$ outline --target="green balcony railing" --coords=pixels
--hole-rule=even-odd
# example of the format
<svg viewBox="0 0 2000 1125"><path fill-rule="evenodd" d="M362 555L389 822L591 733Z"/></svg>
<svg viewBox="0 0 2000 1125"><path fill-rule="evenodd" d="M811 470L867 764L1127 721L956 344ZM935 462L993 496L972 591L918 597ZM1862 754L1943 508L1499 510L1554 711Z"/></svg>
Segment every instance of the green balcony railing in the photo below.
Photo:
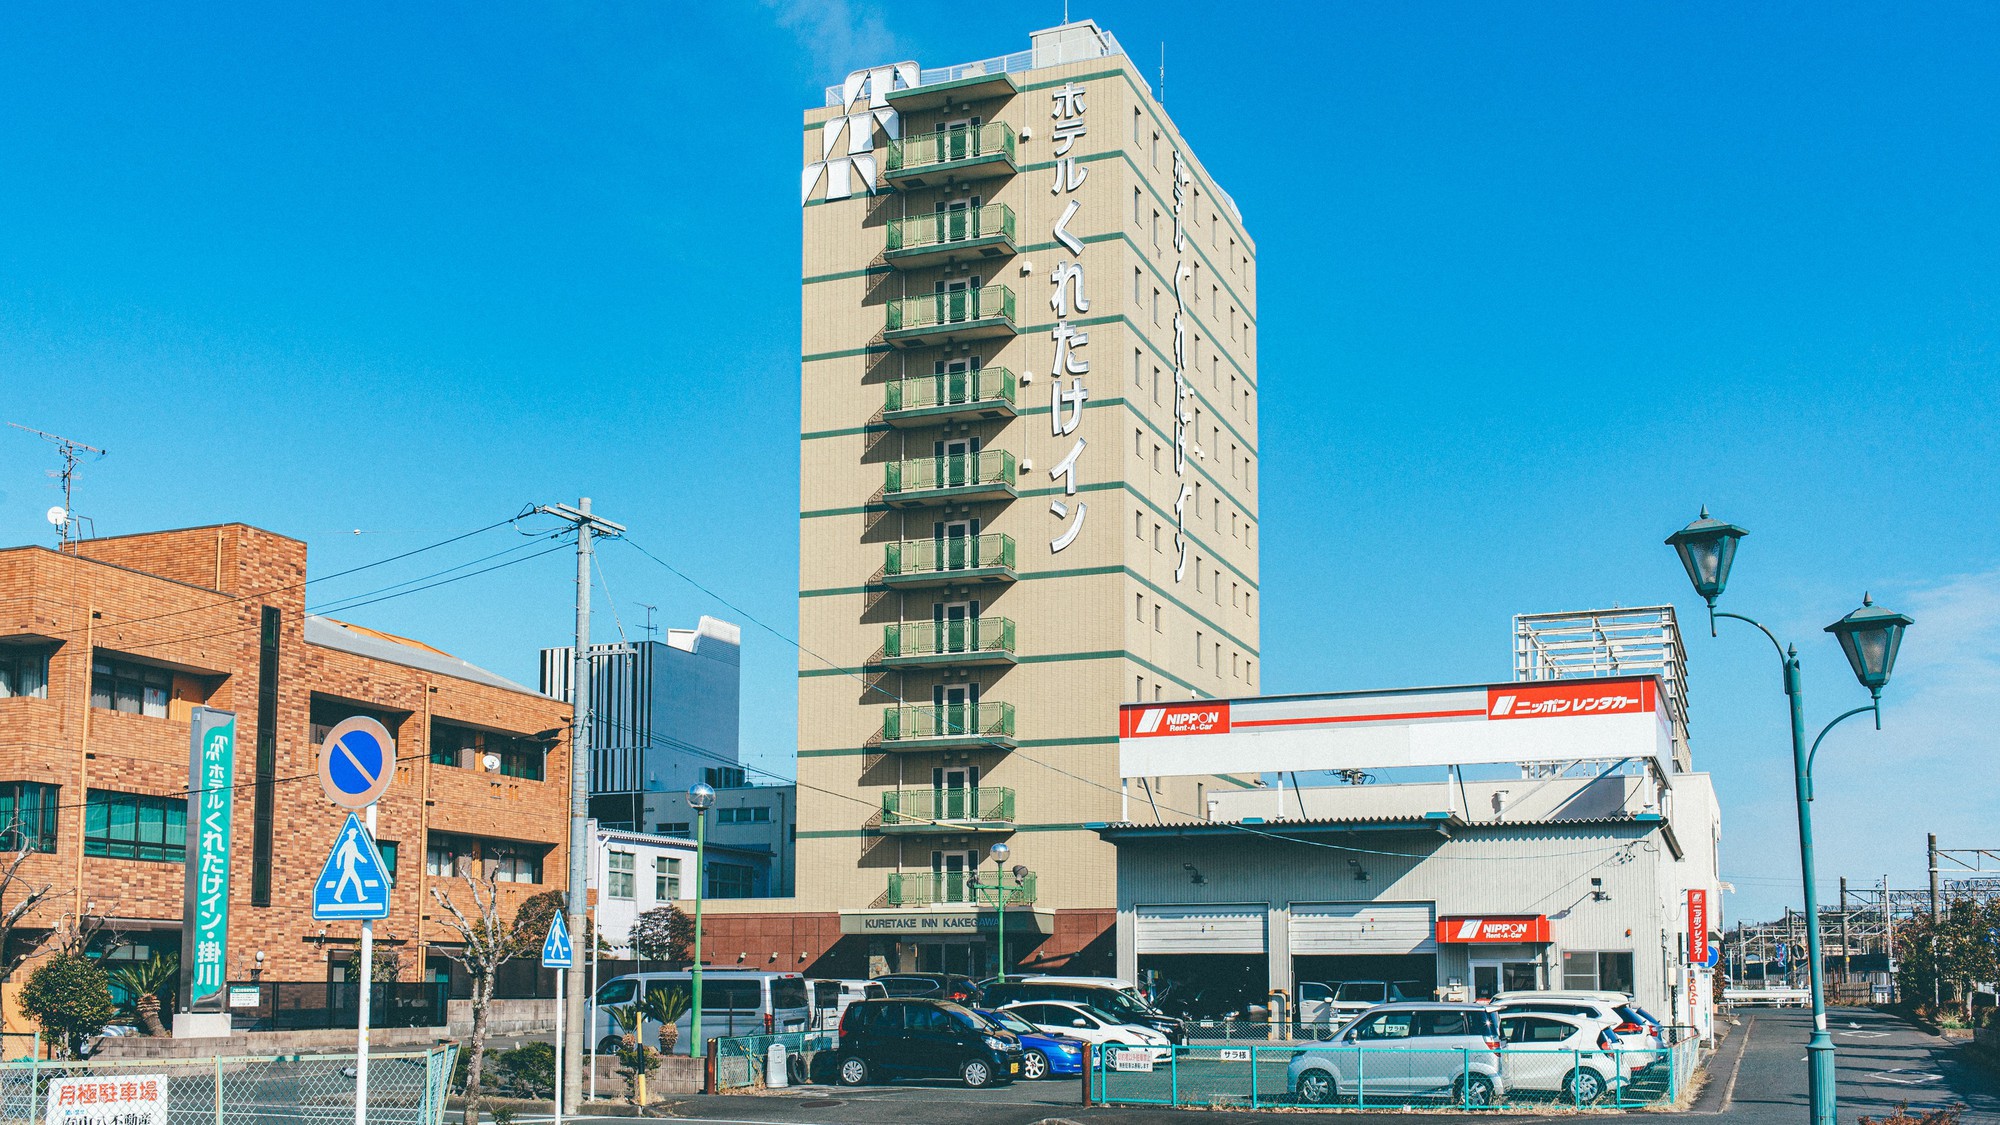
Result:
<svg viewBox="0 0 2000 1125"><path fill-rule="evenodd" d="M924 168L1004 155L1010 162L1016 158L1016 135L1006 122L992 122L974 126L964 126L911 135L889 142L887 156L887 169L890 174L919 171Z"/></svg>
<svg viewBox="0 0 2000 1125"><path fill-rule="evenodd" d="M1015 649L1015 623L1009 618L985 617L981 618L889 624L885 626L884 656L890 658L1012 655Z"/></svg>
<svg viewBox="0 0 2000 1125"><path fill-rule="evenodd" d="M983 287L942 290L926 295L895 300L888 303L886 329L891 332L920 330L999 319L1011 326L1015 321L1015 299L1011 290L1004 285L988 285Z"/></svg>
<svg viewBox="0 0 2000 1125"><path fill-rule="evenodd" d="M953 407L975 407L985 404L1004 403L1011 407L1016 401L1018 378L1006 367L990 366L974 371L950 371L925 375L908 376L885 384L885 412Z"/></svg>
<svg viewBox="0 0 2000 1125"><path fill-rule="evenodd" d="M1014 818L1014 792L1011 788L980 787L976 788L938 788L891 790L882 794L882 826L886 828L942 825L1011 823Z"/></svg>
<svg viewBox="0 0 2000 1125"><path fill-rule="evenodd" d="M1012 739L1015 735L1015 709L1011 703L996 702L894 706L885 707L882 735L884 743L960 738L970 739Z"/></svg>
<svg viewBox="0 0 2000 1125"><path fill-rule="evenodd" d="M986 450L979 453L938 456L886 463L884 497L894 497L935 490L1011 485L1016 475L1016 462L1011 452Z"/></svg>
<svg viewBox="0 0 2000 1125"><path fill-rule="evenodd" d="M1016 548L1012 537L1001 534L983 534L887 543L885 547L885 578L947 575L956 571L1003 568L1011 570L1015 566Z"/></svg>
<svg viewBox="0 0 2000 1125"><path fill-rule="evenodd" d="M981 206L951 209L893 219L888 224L886 250L891 253L945 247L960 243L1003 237L1011 243L1015 237L1015 215L1005 204L986 204Z"/></svg>
<svg viewBox="0 0 2000 1125"><path fill-rule="evenodd" d="M973 904L994 905L996 892L992 885L994 873L988 869L975 872L947 871L893 873L888 876L887 904L892 908L915 907L944 904ZM1017 879L1010 874L1006 876L1005 901L1008 906L1032 905L1036 900L1036 873L1029 872ZM971 879L976 876L979 886L971 886Z"/></svg>

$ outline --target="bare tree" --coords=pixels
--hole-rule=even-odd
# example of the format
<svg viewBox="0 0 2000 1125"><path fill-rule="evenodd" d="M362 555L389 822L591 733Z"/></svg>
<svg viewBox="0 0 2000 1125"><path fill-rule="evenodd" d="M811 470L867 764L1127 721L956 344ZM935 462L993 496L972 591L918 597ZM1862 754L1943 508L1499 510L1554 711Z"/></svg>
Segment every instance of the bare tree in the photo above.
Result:
<svg viewBox="0 0 2000 1125"><path fill-rule="evenodd" d="M20 878L20 871L30 854L27 836L17 818L0 832L0 839L15 843L19 847L0 875L0 980L9 979L16 968L48 941L53 929L33 939L16 942L16 932L26 917L50 895L53 884L32 885ZM17 893L20 897L10 905L8 901Z"/></svg>
<svg viewBox="0 0 2000 1125"><path fill-rule="evenodd" d="M457 935L461 947L455 951L440 949L440 953L462 966L471 980L472 1029L469 1037L464 1125L479 1125L478 1103L490 1004L500 966L522 952L523 942L518 924L502 919L496 866L487 864L483 873L475 875L469 860L460 859L459 869L468 891L472 907L470 916L451 900L435 882L430 887L431 896L449 914L443 924Z"/></svg>

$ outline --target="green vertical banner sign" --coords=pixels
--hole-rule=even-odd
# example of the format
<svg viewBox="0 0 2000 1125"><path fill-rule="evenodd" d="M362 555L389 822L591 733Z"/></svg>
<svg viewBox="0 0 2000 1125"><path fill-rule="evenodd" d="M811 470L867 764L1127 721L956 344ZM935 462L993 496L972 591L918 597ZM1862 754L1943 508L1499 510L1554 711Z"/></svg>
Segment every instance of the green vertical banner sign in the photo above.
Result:
<svg viewBox="0 0 2000 1125"><path fill-rule="evenodd" d="M191 722L182 957L183 1010L194 1012L226 1012L225 984L227 960L236 714L198 706L192 710Z"/></svg>

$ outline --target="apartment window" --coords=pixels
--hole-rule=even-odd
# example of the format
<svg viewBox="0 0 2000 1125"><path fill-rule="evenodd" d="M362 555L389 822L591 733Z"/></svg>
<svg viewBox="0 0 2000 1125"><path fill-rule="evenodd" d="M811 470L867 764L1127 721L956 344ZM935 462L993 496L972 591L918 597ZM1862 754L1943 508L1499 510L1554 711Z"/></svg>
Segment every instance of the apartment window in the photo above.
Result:
<svg viewBox="0 0 2000 1125"><path fill-rule="evenodd" d="M674 837L688 837L691 832L691 822L658 822L655 826L655 834Z"/></svg>
<svg viewBox="0 0 2000 1125"><path fill-rule="evenodd" d="M744 788L746 781L745 769L739 767L719 766L721 767L704 767L703 778L706 783L717 789Z"/></svg>
<svg viewBox="0 0 2000 1125"><path fill-rule="evenodd" d="M1135 267L1134 272L1134 305L1140 305L1143 301L1143 274L1141 268Z"/></svg>
<svg viewBox="0 0 2000 1125"><path fill-rule="evenodd" d="M1254 592L1249 591L1245 591L1244 598L1244 609L1246 616L1254 616L1254 610L1253 606Z"/></svg>
<svg viewBox="0 0 2000 1125"><path fill-rule="evenodd" d="M607 870L606 889L609 899L632 900L636 896L635 883L636 854L630 852L610 851L607 856Z"/></svg>
<svg viewBox="0 0 2000 1125"><path fill-rule="evenodd" d="M546 745L532 740L440 722L433 722L430 757L434 764L484 769L484 757L490 755L498 759L498 772L505 776L538 781L544 778Z"/></svg>
<svg viewBox="0 0 2000 1125"><path fill-rule="evenodd" d="M1232 478L1237 478L1240 476L1239 471L1239 455L1237 447L1234 443L1230 443L1230 453L1232 472Z"/></svg>
<svg viewBox="0 0 2000 1125"><path fill-rule="evenodd" d="M1238 519L1238 515L1233 509L1230 514L1231 516L1230 526L1232 537L1239 537Z"/></svg>
<svg viewBox="0 0 2000 1125"><path fill-rule="evenodd" d="M437 877L452 877L459 874L459 860L464 860L469 863L476 858L476 845L469 838L448 834L432 833L427 836L426 859L426 874Z"/></svg>
<svg viewBox="0 0 2000 1125"><path fill-rule="evenodd" d="M681 859L674 857L658 856L654 858L655 898L657 902L670 902L680 898L681 874Z"/></svg>
<svg viewBox="0 0 2000 1125"><path fill-rule="evenodd" d="M1132 142L1135 146L1140 142L1141 120L1141 110L1136 107L1133 109L1132 126Z"/></svg>
<svg viewBox="0 0 2000 1125"><path fill-rule="evenodd" d="M1140 187L1134 187L1133 191L1134 205L1134 221L1135 225L1141 221L1142 217L1142 195Z"/></svg>
<svg viewBox="0 0 2000 1125"><path fill-rule="evenodd" d="M1153 132L1152 137L1151 155L1153 167L1157 170L1160 168L1160 147L1161 135L1157 132Z"/></svg>
<svg viewBox="0 0 2000 1125"><path fill-rule="evenodd" d="M1246 683L1254 686L1254 661L1246 659L1245 664L1245 677Z"/></svg>
<svg viewBox="0 0 2000 1125"><path fill-rule="evenodd" d="M1221 647L1219 642L1214 642L1212 649L1216 674L1220 676L1221 654Z"/></svg>
<svg viewBox="0 0 2000 1125"><path fill-rule="evenodd" d="M169 862L185 862L187 798L183 797L163 797L92 789L87 794L85 814L85 855Z"/></svg>
<svg viewBox="0 0 2000 1125"><path fill-rule="evenodd" d="M1238 603L1240 587L1237 582L1231 582L1230 586L1231 592L1231 602L1232 608L1236 607Z"/></svg>
<svg viewBox="0 0 2000 1125"><path fill-rule="evenodd" d="M1153 701L1157 702L1162 700L1162 686L1156 683L1153 687L1152 691Z"/></svg>
<svg viewBox="0 0 2000 1125"><path fill-rule="evenodd" d="M1161 390L1163 381L1161 368L1155 364L1152 370L1152 398L1157 406L1161 401Z"/></svg>
<svg viewBox="0 0 2000 1125"><path fill-rule="evenodd" d="M1232 650L1231 657L1231 672L1232 676L1240 676L1240 654Z"/></svg>
<svg viewBox="0 0 2000 1125"><path fill-rule="evenodd" d="M1135 691L1134 702L1143 702L1145 693L1145 683L1143 675L1135 677Z"/></svg>
<svg viewBox="0 0 2000 1125"><path fill-rule="evenodd" d="M1142 594L1135 594L1135 614L1137 621L1143 624L1145 620L1145 596Z"/></svg>
<svg viewBox="0 0 2000 1125"><path fill-rule="evenodd" d="M766 806L752 806L748 807L717 809L717 822L721 824L766 823L770 820L770 808Z"/></svg>
<svg viewBox="0 0 2000 1125"><path fill-rule="evenodd" d="M1134 522L1135 538L1139 539L1143 542L1144 536L1144 513L1141 511L1134 511ZM1135 455L1139 452L1135 447Z"/></svg>
<svg viewBox="0 0 2000 1125"><path fill-rule="evenodd" d="M1134 456L1143 459L1144 441L1142 428L1135 427L1134 436Z"/></svg>
<svg viewBox="0 0 2000 1125"><path fill-rule="evenodd" d="M51 853L56 852L57 812L59 807L57 786L32 782L0 782L0 850L11 852L29 851Z"/></svg>
<svg viewBox="0 0 2000 1125"><path fill-rule="evenodd" d="M32 646L0 645L0 698L24 697L31 698L46 698L49 656L46 650Z"/></svg>
<svg viewBox="0 0 2000 1125"><path fill-rule="evenodd" d="M481 844L482 861L492 862L497 880L504 882L531 883L542 883L542 862L546 849L540 846L499 841L486 841Z"/></svg>
<svg viewBox="0 0 2000 1125"><path fill-rule="evenodd" d="M1212 352L1210 357L1211 377L1212 387L1219 387L1219 356Z"/></svg>
<svg viewBox="0 0 2000 1125"><path fill-rule="evenodd" d="M399 852L399 845L397 841L376 840L377 849L382 858L385 870L390 886L395 886Z"/></svg>
<svg viewBox="0 0 2000 1125"><path fill-rule="evenodd" d="M1197 629L1195 637L1195 647L1194 651L1197 667L1203 666L1203 650L1206 642L1204 633Z"/></svg>
<svg viewBox="0 0 2000 1125"><path fill-rule="evenodd" d="M1155 286L1152 291L1152 319L1156 326L1161 323L1161 290Z"/></svg>
<svg viewBox="0 0 2000 1125"><path fill-rule="evenodd" d="M1163 607L1157 603L1153 606L1153 627L1156 633L1163 632Z"/></svg>
<svg viewBox="0 0 2000 1125"><path fill-rule="evenodd" d="M1160 230L1161 222L1161 214L1156 208L1152 213L1151 234L1156 251L1161 248Z"/></svg>
<svg viewBox="0 0 2000 1125"><path fill-rule="evenodd" d="M167 717L172 681L172 674L165 669L97 656L92 665L92 707L161 718Z"/></svg>
<svg viewBox="0 0 2000 1125"><path fill-rule="evenodd" d="M1565 951L1562 956L1563 988L1567 990L1632 992L1634 980L1634 953L1627 951Z"/></svg>
<svg viewBox="0 0 2000 1125"><path fill-rule="evenodd" d="M476 744L475 732L468 729L433 722L431 730L429 759L432 764L455 767L463 766L465 752Z"/></svg>
<svg viewBox="0 0 2000 1125"><path fill-rule="evenodd" d="M1232 373L1229 386L1229 401L1232 408L1238 408L1237 394L1238 376Z"/></svg>
<svg viewBox="0 0 2000 1125"><path fill-rule="evenodd" d="M754 887L754 871L750 866L727 863L710 863L707 872L707 896L715 898L743 898L752 896Z"/></svg>
<svg viewBox="0 0 2000 1125"><path fill-rule="evenodd" d="M1157 552L1162 551L1162 526L1159 522L1155 521L1152 527L1152 531L1153 549Z"/></svg>
<svg viewBox="0 0 2000 1125"><path fill-rule="evenodd" d="M1152 448L1152 470L1157 473L1161 470L1161 458L1162 448L1156 441Z"/></svg>
<svg viewBox="0 0 2000 1125"><path fill-rule="evenodd" d="M1197 555L1195 560L1194 571L1196 580L1195 585L1198 593L1203 589L1202 580L1204 568L1204 564L1201 556Z"/></svg>

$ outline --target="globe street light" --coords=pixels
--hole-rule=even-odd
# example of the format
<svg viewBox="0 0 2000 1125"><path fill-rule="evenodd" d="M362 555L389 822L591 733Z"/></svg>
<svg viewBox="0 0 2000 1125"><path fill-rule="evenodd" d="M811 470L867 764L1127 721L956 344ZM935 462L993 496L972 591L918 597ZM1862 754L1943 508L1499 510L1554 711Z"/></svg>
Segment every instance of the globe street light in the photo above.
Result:
<svg viewBox="0 0 2000 1125"><path fill-rule="evenodd" d="M997 978L1002 984L1006 981L1004 928L1007 892L1004 865L1010 853L1010 847L1004 842L995 842L988 850L995 864L996 872L995 883L997 964Z"/></svg>
<svg viewBox="0 0 2000 1125"><path fill-rule="evenodd" d="M702 936L703 900L705 885L705 813L715 802L715 790L706 783L698 782L688 789L688 803L694 814L696 828L697 860L694 871L696 908L694 932L693 959L691 967L691 1052L707 1053L702 1039L703 971Z"/></svg>
<svg viewBox="0 0 2000 1125"><path fill-rule="evenodd" d="M1828 1031L1824 995L1824 978L1810 806L1813 799L1812 768L1820 742L1840 721L1869 712L1880 729L1880 692L1890 678L1903 632L1913 621L1906 616L1876 607L1865 594L1862 607L1826 628L1840 643L1859 682L1871 692L1871 704L1847 711L1826 724L1809 746L1806 742L1800 663L1795 646L1785 646L1762 624L1747 616L1715 610L1716 601L1725 589L1738 544L1747 532L1740 527L1710 518L1704 506L1698 519L1665 540L1675 549L1695 589L1708 605L1713 636L1717 617L1741 620L1761 630L1779 652L1790 710L1813 1022L1808 1046L1810 1118L1815 1125L1837 1125L1834 1046Z"/></svg>

